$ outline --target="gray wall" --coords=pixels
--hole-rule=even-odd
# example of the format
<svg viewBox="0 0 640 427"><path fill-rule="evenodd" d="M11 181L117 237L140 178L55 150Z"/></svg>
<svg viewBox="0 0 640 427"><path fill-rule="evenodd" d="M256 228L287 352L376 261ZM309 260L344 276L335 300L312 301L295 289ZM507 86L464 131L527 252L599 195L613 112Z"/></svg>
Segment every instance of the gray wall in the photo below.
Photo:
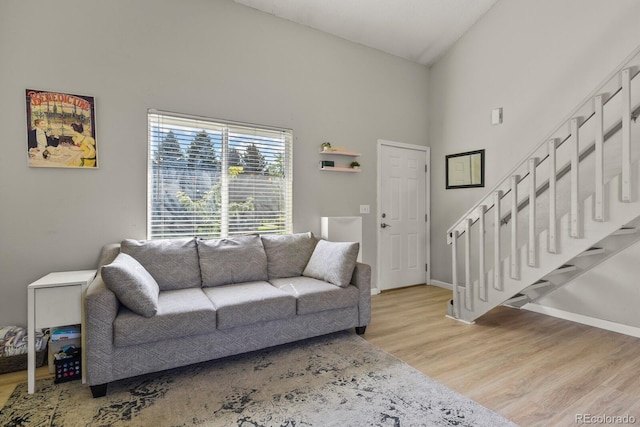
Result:
<svg viewBox="0 0 640 427"><path fill-rule="evenodd" d="M640 316L638 316L638 307L640 303L640 288L637 283L640 275L640 267L637 262L640 258L640 243L637 243L616 255L554 292L540 299L536 304L541 307L531 307L535 311L542 309L545 313L547 308L562 310L559 316L574 319L573 314L577 314L633 327L640 328ZM639 337L640 329L637 329L634 335Z"/></svg>
<svg viewBox="0 0 640 427"><path fill-rule="evenodd" d="M151 108L294 129L294 230L320 232L320 216L359 215L359 204L376 205L376 143L379 138L421 145L427 145L427 68L250 9L227 0L46 1L2 0L0 4L0 120L4 144L0 161L0 325L26 324L26 285L49 272L90 268L95 266L101 245L127 238L146 238L146 112ZM27 167L26 146L25 92L27 88L91 95L96 99L99 170L41 169ZM361 174L322 173L317 169L319 143L327 141L361 152ZM373 214L363 218L363 260L375 268L376 230Z"/></svg>
<svg viewBox="0 0 640 427"><path fill-rule="evenodd" d="M640 2L633 0L608 1L604 0L510 0L499 2L429 70L429 133L432 158L432 278L447 283L451 283L451 254L446 242L446 230L500 179L556 126L612 71L627 57L640 42ZM486 149L486 187L482 189L445 190L444 155L476 149ZM636 305L640 298L627 276L607 277L616 286L620 302L628 295L634 295ZM589 290L590 301L581 301L585 315L604 316L592 310L601 294L609 292L610 287L601 287L599 291ZM491 109L504 107L504 123L498 127L490 124ZM560 308L571 310L576 308L560 304ZM640 272L636 262L636 277Z"/></svg>

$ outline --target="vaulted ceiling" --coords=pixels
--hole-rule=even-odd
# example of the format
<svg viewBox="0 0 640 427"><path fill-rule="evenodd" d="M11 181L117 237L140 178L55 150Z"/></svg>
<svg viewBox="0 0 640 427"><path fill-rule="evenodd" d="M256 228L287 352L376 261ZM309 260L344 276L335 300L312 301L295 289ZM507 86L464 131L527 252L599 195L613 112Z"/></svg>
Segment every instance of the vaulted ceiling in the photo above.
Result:
<svg viewBox="0 0 640 427"><path fill-rule="evenodd" d="M233 0L239 3L288 20L373 48L428 66L434 62L452 45L485 13L495 4L497 0Z"/></svg>

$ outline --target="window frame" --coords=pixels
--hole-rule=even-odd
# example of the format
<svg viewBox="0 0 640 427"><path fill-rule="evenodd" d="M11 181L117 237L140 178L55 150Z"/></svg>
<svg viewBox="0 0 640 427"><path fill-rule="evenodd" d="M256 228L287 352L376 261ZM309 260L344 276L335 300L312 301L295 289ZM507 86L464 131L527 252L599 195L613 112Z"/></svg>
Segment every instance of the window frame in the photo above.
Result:
<svg viewBox="0 0 640 427"><path fill-rule="evenodd" d="M289 234L293 232L293 133L291 129L198 116L153 109L149 109L147 115L147 192L146 196L147 208L146 223L147 239L163 239L191 237L209 238L222 238L239 235L254 234ZM178 232L178 228L171 230L171 226L162 231L162 225L156 225L157 218L154 211L155 190L159 188L154 181L155 173L166 172L172 167L160 168L154 163L160 144L166 141L167 129L182 127L181 131L185 133L192 132L194 140L202 129L198 124L206 124L209 128L220 130L220 169L219 173L220 195L220 216L219 235L212 233L199 233L195 229L207 225L196 220L190 225L186 221L185 228L193 227L193 233ZM270 230L254 225L255 229L233 230L234 224L230 223L230 183L241 175L246 181L248 176L254 176L254 187L248 184L239 184L240 194L247 191L256 192L255 182L277 179L282 180L270 185L280 187L278 194L280 209L272 212L282 212L282 226ZM260 146L270 154L281 150L282 156L278 159L272 156L266 163L262 172L244 174L241 167L241 173L229 174L229 151L243 143L246 154L248 145ZM174 170L181 170L184 175L189 169L186 158L190 146L186 146L187 140L178 138L183 167L173 166ZM259 214L253 216L253 221L262 221L265 226L269 220ZM282 176L275 175L267 171L269 166L277 167ZM169 217L169 209L163 209L159 215ZM275 143L264 141L281 139L281 148ZM212 159L216 158L216 152L214 148ZM186 126L190 122L194 122L192 127ZM217 136L211 129L211 136ZM260 214L265 214L272 211L264 211Z"/></svg>

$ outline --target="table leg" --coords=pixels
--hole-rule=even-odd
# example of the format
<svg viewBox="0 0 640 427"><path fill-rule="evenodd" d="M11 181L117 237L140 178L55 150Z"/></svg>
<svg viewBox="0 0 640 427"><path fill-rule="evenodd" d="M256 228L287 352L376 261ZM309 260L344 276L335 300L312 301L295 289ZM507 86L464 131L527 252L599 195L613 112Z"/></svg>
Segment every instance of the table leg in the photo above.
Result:
<svg viewBox="0 0 640 427"><path fill-rule="evenodd" d="M28 394L33 394L35 390L35 338L35 289L28 289L28 362Z"/></svg>

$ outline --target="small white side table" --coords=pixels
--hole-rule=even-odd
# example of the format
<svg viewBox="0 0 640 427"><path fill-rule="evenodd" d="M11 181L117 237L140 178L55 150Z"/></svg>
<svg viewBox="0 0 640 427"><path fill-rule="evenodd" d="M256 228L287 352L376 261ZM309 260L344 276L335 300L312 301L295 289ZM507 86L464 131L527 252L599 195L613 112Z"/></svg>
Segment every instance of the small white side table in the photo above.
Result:
<svg viewBox="0 0 640 427"><path fill-rule="evenodd" d="M32 394L35 390L35 329L77 324L81 324L82 344L82 381L85 382L85 375L86 369L84 361L85 348L84 323L84 309L83 298L87 287L96 275L96 270L85 270L81 271L57 272L51 273L32 283L28 287L28 393Z"/></svg>

